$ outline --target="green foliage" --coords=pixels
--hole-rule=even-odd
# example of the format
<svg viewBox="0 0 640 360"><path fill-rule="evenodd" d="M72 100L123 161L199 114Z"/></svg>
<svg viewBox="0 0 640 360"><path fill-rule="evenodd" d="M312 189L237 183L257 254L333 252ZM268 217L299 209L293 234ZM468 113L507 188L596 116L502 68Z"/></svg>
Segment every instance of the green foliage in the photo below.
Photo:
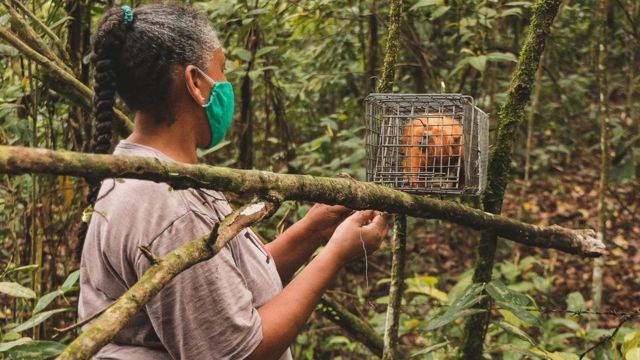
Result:
<svg viewBox="0 0 640 360"><path fill-rule="evenodd" d="M0 359L43 359L53 357L61 353L65 346L62 342L39 340L21 336L27 331L45 322L55 315L76 310L72 308L63 308L43 311L55 298L77 290L76 284L79 277L79 271L75 271L68 276L61 287L57 291L38 298L32 290L16 282L0 281L0 292L12 297L36 300L36 304L31 311L31 317L22 323L9 324L2 329L0 340ZM0 279L17 273L37 270L32 265L15 268L7 268ZM26 308L30 304L25 304Z"/></svg>

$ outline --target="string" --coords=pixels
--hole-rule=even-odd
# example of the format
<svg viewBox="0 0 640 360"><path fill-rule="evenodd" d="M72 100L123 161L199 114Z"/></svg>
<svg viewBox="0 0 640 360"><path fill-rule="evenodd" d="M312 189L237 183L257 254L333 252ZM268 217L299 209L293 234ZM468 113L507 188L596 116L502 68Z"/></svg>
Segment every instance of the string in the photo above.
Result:
<svg viewBox="0 0 640 360"><path fill-rule="evenodd" d="M365 271L366 289L370 288L369 287L368 267L368 256L366 248L364 241L362 237L362 228L359 229L359 233L360 241L361 241L364 253L365 265Z"/></svg>

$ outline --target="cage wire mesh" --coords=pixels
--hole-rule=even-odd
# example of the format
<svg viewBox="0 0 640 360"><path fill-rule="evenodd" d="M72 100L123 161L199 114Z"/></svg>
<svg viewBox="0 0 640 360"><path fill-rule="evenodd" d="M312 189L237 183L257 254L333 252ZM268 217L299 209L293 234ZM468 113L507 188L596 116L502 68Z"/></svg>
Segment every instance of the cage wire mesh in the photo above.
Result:
<svg viewBox="0 0 640 360"><path fill-rule="evenodd" d="M479 195L484 190L486 183L488 156L488 115L475 106L472 97L458 94L380 94L370 94L365 100L367 180L407 192L418 194L460 194Z"/></svg>

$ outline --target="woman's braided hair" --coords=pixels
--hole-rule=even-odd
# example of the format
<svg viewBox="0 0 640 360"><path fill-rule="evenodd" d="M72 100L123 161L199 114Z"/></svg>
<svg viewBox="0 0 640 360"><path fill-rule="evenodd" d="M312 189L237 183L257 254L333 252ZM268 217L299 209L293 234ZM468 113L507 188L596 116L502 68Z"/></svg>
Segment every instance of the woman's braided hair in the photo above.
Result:
<svg viewBox="0 0 640 360"><path fill-rule="evenodd" d="M190 64L206 69L213 50L221 46L219 41L205 16L194 9L184 6L165 4L150 4L134 9L132 21L124 21L124 11L118 7L111 8L102 17L92 38L95 95L93 101L96 124L91 148L94 153L109 153L111 149L115 116L114 107L116 91L131 111L142 111L153 116L157 121L170 123L174 118L171 106L171 84L175 76L181 74L180 68ZM96 202L100 188L100 182L90 180L90 188L86 201L87 207ZM77 254L79 259L88 227L88 222L83 222L79 232Z"/></svg>

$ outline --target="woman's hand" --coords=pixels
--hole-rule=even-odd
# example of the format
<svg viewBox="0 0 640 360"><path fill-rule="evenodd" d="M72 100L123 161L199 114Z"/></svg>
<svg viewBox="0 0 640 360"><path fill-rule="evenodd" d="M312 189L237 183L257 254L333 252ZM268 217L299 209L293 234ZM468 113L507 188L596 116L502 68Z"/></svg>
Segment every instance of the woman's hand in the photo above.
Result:
<svg viewBox="0 0 640 360"><path fill-rule="evenodd" d="M258 309L261 320L263 337L261 342L248 359L277 359L295 339L299 333L312 312L316 307L321 297L342 267L349 261L364 254L363 247L363 241L368 254L376 250L380 245L387 231L387 215L374 211L358 211L339 225L326 246L281 292ZM282 248L282 253L287 255L286 248ZM347 211L338 209L341 214ZM320 206L315 210L321 210Z"/></svg>
<svg viewBox="0 0 640 360"><path fill-rule="evenodd" d="M353 212L352 210L340 205L329 205L317 203L311 207L303 219L306 224L306 228L309 234L319 239L320 243L324 244L331 236L334 232L337 226L341 223Z"/></svg>
<svg viewBox="0 0 640 360"><path fill-rule="evenodd" d="M350 216L339 225L333 234L325 249L336 252L344 264L349 262L364 255L363 242L368 255L378 249L387 233L388 227L388 215L377 211L369 210L365 211L359 211Z"/></svg>

